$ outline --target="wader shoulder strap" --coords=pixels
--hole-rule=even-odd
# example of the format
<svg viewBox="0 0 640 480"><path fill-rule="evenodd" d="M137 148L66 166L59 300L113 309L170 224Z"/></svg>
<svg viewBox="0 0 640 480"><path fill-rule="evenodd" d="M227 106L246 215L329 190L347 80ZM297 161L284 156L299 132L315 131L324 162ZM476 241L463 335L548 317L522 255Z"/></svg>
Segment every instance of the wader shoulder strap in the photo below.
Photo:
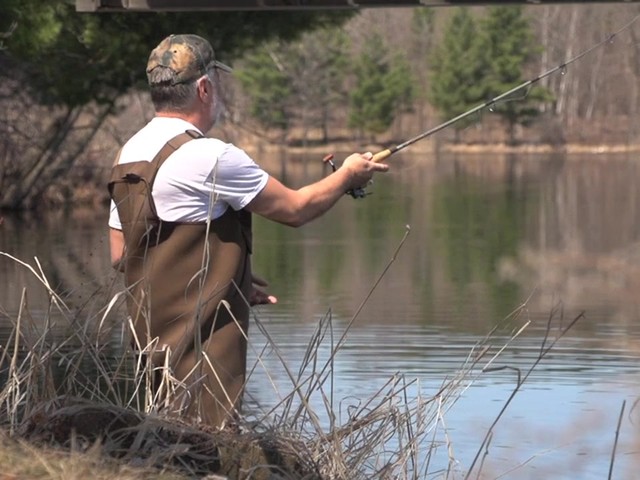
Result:
<svg viewBox="0 0 640 480"><path fill-rule="evenodd" d="M199 133L193 130L188 130L174 137L164 145L151 162L154 166L151 175L147 180L150 186L152 186L155 180L155 178L159 169L169 156L177 150L184 144L193 139L202 138L203 136Z"/></svg>
<svg viewBox="0 0 640 480"><path fill-rule="evenodd" d="M175 136L167 142L150 162L143 161L120 164L118 163L122 150L120 149L116 157L112 170L111 177L108 184L108 188L110 195L114 201L114 192L115 184L120 183L136 184L144 181L148 188L148 194L151 195L151 189L157 175L158 170L167 159L173 153L184 144L193 139L202 138L204 136L194 130L188 130ZM155 206L151 197L149 199L153 210L155 213Z"/></svg>
<svg viewBox="0 0 640 480"><path fill-rule="evenodd" d="M160 240L156 238L160 221L157 214L152 194L152 189L158 170L170 155L187 142L193 139L202 138L201 134L193 130L189 130L174 137L166 143L151 161L141 161L118 164L113 167L108 187L110 195L114 202L118 211L125 239L126 251L130 253L142 246L154 244Z"/></svg>

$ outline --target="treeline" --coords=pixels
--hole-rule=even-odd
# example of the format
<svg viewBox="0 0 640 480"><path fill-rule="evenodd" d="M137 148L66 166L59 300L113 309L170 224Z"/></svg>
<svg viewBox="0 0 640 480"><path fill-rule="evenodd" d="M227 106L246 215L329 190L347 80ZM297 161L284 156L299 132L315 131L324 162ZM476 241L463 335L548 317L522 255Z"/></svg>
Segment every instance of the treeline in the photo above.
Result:
<svg viewBox="0 0 640 480"><path fill-rule="evenodd" d="M600 144L629 144L638 142L634 118L638 108L638 84L640 72L639 44L636 39L640 21L632 21L640 12L638 5L592 5L576 4L544 6L504 6L370 10L362 13L343 26L310 31L294 42L268 42L237 63L241 88L232 117L240 124L252 123L255 129L270 133L272 140L295 142L326 142L344 135L365 141L398 140L457 116L555 68L609 38L607 42L567 66L480 112L452 125L445 135L448 141L556 144L575 143Z"/></svg>
<svg viewBox="0 0 640 480"><path fill-rule="evenodd" d="M639 5L575 4L567 5L373 9L360 11L180 13L162 14L78 14L68 0L0 0L0 209L30 208L48 202L85 201L95 198L93 185L101 185L116 148L146 119L139 112L150 112L145 92L144 67L150 48L169 32L186 31L209 37L221 59L236 67L236 79L227 91L229 111L224 125L249 130L284 145L346 139L378 143L410 136L451 118L571 58L616 32L640 12ZM640 58L637 23L562 72L544 78L525 93L468 118L438 135L446 141L471 142L633 144L639 140L635 119L639 101Z"/></svg>
<svg viewBox="0 0 640 480"><path fill-rule="evenodd" d="M443 119L453 118L525 82L525 70L540 49L536 44L530 20L526 17L522 6L491 6L479 15L474 15L469 8L456 8L451 12L440 38L436 39L436 9L414 9L406 27L412 32L406 45L393 45L378 31L371 29L365 36L359 50L354 52L348 34L340 27L325 28L305 34L300 40L288 43L274 41L262 46L244 59L238 76L249 105L248 112L262 129L281 131L284 138L290 127L302 128L304 137L311 128L322 132L321 141L328 141L328 125L338 123L340 115L347 120L344 126L354 131L359 137L368 136L373 140L390 129L396 119L402 115L429 106ZM521 100L498 103L492 106L492 112L503 118L511 142L516 142L516 126L529 124L553 98L547 89L536 85ZM451 125L456 132L465 128L470 121L462 121Z"/></svg>

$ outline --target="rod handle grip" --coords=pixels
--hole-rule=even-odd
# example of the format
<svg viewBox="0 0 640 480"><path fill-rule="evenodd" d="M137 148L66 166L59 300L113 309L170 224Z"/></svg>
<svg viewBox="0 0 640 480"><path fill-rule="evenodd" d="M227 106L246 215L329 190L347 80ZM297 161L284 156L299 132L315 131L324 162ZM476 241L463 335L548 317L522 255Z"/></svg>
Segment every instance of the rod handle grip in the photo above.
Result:
<svg viewBox="0 0 640 480"><path fill-rule="evenodd" d="M392 153L390 149L385 149L373 155L371 161L377 163L381 162L390 156Z"/></svg>

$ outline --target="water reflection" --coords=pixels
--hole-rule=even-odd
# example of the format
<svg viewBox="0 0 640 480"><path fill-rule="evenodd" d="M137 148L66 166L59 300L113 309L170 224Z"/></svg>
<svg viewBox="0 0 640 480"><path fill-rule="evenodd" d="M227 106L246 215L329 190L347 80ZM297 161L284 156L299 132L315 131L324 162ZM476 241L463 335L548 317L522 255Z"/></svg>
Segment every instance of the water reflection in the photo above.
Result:
<svg viewBox="0 0 640 480"><path fill-rule="evenodd" d="M297 231L256 218L254 270L269 279L280 304L255 310L289 362L299 363L318 320L329 312L336 324L335 341L349 324L348 338L334 364L334 398L366 398L397 373L419 379L422 392L430 395L446 375L453 375L477 341L524 302L521 319L533 323L501 356L501 364L526 371L537 357L545 337L548 317L555 310L550 337L583 311L585 315L530 375L496 432L486 466L487 478L494 478L521 463L527 464L505 478L577 478L603 478L608 470L615 427L622 400L630 406L623 424L617 478L626 478L638 460L637 409L630 409L640 393L640 296L640 224L637 187L640 167L632 158L610 156L516 155L405 155L394 156L392 172L375 180L373 194L358 202L345 197L332 212ZM0 249L38 268L36 256L51 285L81 318L92 318L121 287L108 262L105 212L50 213L40 218L17 218L7 215L0 229ZM517 383L513 369L480 376L447 417L461 469L470 462L485 433ZM46 290L24 266L1 256L0 343L4 345L10 319L15 318L25 286L32 318L43 318L51 300ZM278 399L265 375L253 374L248 392L254 409ZM287 183L297 185L326 174L317 161L286 166ZM266 356L264 362L283 392L289 387L278 359ZM251 333L257 352L264 341L255 327ZM409 227L411 232L394 256ZM276 158L274 174L282 173Z"/></svg>
<svg viewBox="0 0 640 480"><path fill-rule="evenodd" d="M622 402L627 401L627 411L619 439L617 469L619 478L636 478L625 473L637 471L637 424L639 412L631 408L640 393L638 356L621 348L615 350L589 349L590 339L571 337L562 340L535 369L531 370L539 355L545 332L535 324L528 335L512 343L495 362L495 367L509 366L509 369L472 373L475 380L445 415L446 434L441 430L433 436L434 441L449 445L461 471L470 465L488 430L518 385L518 372L523 377L530 373L494 430L482 478L496 478L510 470L515 469L507 478L599 479L607 476L616 425ZM456 332L449 328L409 324L390 327L386 325L360 325L349 331L348 340L335 357L332 382L333 408L344 420L349 411L369 401L381 390L386 391L387 383L394 376L403 375L407 382L417 379L418 383L407 390L410 398L420 392L425 398L437 393L446 379L453 377L479 340L477 336ZM274 407L293 390L293 383L284 373L283 358L291 372L297 373L308 344L314 333L315 325L284 321L280 315L273 312L263 317L271 338L282 347L277 355L272 350L260 357L263 366L257 368L249 383L249 410L262 413ZM334 324L334 342L327 340L321 349L318 371L329 360L332 347L348 325L345 320ZM432 471L447 467L450 453L445 448L432 459ZM326 412L326 398L318 394L310 399L316 413ZM268 341L254 331L252 335L255 352L261 352ZM498 335L493 339L497 348L507 339ZM324 429L328 427L329 415L321 415ZM268 378L261 369L276 373ZM256 354L249 357L256 362Z"/></svg>

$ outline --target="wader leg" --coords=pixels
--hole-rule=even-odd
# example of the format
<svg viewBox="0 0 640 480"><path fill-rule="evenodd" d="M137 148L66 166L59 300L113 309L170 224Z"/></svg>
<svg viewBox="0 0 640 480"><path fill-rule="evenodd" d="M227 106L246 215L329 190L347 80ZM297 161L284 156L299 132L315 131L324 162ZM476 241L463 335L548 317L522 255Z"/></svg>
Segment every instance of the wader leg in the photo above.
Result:
<svg viewBox="0 0 640 480"><path fill-rule="evenodd" d="M176 397L175 405L186 407L186 416L195 419L199 419L204 423L214 427L221 427L235 418L240 409L246 374L246 358L247 344L244 333L234 321L216 330L203 344L202 354L192 351L185 354L173 367L176 378L190 385L185 393Z"/></svg>

